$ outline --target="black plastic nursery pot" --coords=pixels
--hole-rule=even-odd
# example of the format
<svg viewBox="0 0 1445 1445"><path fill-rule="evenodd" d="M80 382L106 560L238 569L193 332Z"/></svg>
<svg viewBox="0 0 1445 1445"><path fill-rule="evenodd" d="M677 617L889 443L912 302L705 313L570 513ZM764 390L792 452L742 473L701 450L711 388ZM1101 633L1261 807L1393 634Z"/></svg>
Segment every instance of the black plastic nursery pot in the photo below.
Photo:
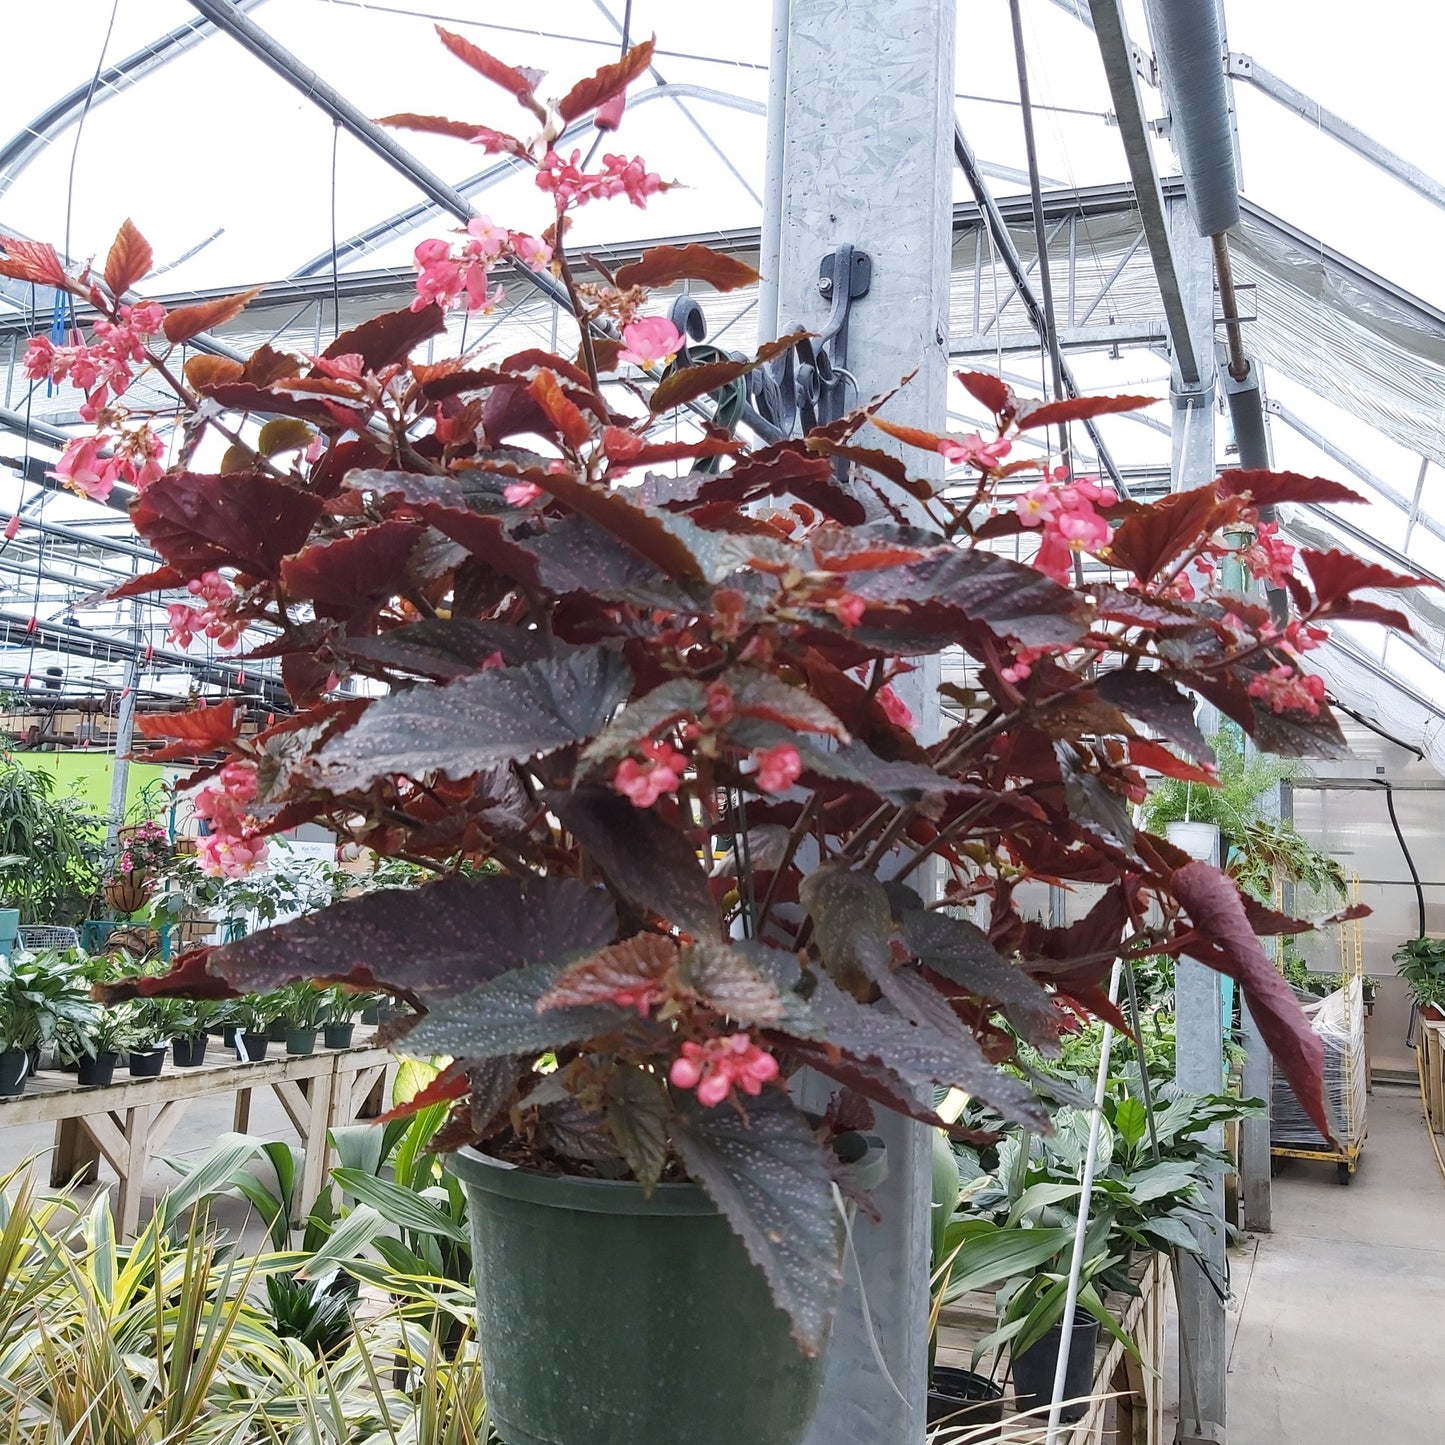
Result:
<svg viewBox="0 0 1445 1445"><path fill-rule="evenodd" d="M1022 1412L1048 1407L1053 1397L1054 1380L1062 1337L1062 1325L1056 1325L1013 1360L1013 1382L1017 1409ZM1062 1398L1081 1402L1063 1407L1060 1418L1064 1423L1073 1423L1082 1419L1090 1407L1082 1400L1091 1394L1100 1323L1092 1316L1081 1314L1074 1323Z"/></svg>
<svg viewBox="0 0 1445 1445"><path fill-rule="evenodd" d="M346 1049L352 1046L354 1027L352 1023L327 1025L324 1030L324 1046L329 1049Z"/></svg>
<svg viewBox="0 0 1445 1445"><path fill-rule="evenodd" d="M542 1175L463 1149L449 1161L468 1189L486 1394L492 1423L506 1445L795 1445L807 1432L823 1382L824 1358L803 1355L743 1246L701 1187L663 1183L648 1198L637 1183Z"/></svg>
<svg viewBox="0 0 1445 1445"><path fill-rule="evenodd" d="M83 1086L107 1086L113 1083L114 1074L118 1061L118 1053L107 1051L93 1057L87 1056L80 1059L77 1065L77 1082Z"/></svg>
<svg viewBox="0 0 1445 1445"><path fill-rule="evenodd" d="M982 1431L978 1427L1001 1424L1003 1416L1003 1390L986 1376L962 1368L935 1365L927 1399L927 1424L951 1430L969 1429L969 1444L997 1438L998 1431Z"/></svg>
<svg viewBox="0 0 1445 1445"><path fill-rule="evenodd" d="M284 1043L290 1030L290 1025L285 1019L279 1019L270 1024L265 1031L268 1039L272 1042Z"/></svg>
<svg viewBox="0 0 1445 1445"><path fill-rule="evenodd" d="M208 1043L208 1036L203 1032L187 1037L178 1037L172 1040L173 1063L179 1068L191 1068L199 1066L204 1062Z"/></svg>
<svg viewBox="0 0 1445 1445"><path fill-rule="evenodd" d="M308 1056L314 1054L317 1040L317 1029L298 1029L292 1028L287 1031L285 1041L285 1050L288 1055L297 1056Z"/></svg>
<svg viewBox="0 0 1445 1445"><path fill-rule="evenodd" d="M269 1047L270 1039L265 1032L257 1033L243 1032L238 1035L240 1046L246 1057L247 1061L257 1061L265 1058Z"/></svg>
<svg viewBox="0 0 1445 1445"><path fill-rule="evenodd" d="M23 1093L26 1080L31 1072L28 1051L23 1049L8 1049L0 1053L0 1097L14 1097Z"/></svg>
<svg viewBox="0 0 1445 1445"><path fill-rule="evenodd" d="M157 1077L162 1073L167 1051L163 1045L143 1050L132 1050L128 1056L128 1067L131 1077L150 1078Z"/></svg>
<svg viewBox="0 0 1445 1445"><path fill-rule="evenodd" d="M229 1051L235 1051L239 1030L236 1024L225 1024L222 1029L221 1035L223 1046Z"/></svg>

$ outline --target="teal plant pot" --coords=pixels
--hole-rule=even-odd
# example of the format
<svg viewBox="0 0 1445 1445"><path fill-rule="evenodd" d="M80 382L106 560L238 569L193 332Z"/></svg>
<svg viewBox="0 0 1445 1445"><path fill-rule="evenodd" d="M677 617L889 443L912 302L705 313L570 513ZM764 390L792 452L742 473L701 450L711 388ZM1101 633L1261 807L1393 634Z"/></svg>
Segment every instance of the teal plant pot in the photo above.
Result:
<svg viewBox="0 0 1445 1445"><path fill-rule="evenodd" d="M19 909L0 908L0 956L7 956L14 951L18 937L20 918Z"/></svg>
<svg viewBox="0 0 1445 1445"><path fill-rule="evenodd" d="M824 1358L802 1354L741 1243L705 1193L693 1184L662 1184L648 1198L637 1183L551 1176L508 1166L472 1150L462 1150L448 1161L468 1190L486 1398L494 1428L509 1445L798 1445L808 1430L823 1384Z"/></svg>
<svg viewBox="0 0 1445 1445"><path fill-rule="evenodd" d="M314 1054L317 1040L317 1029L298 1029L292 1028L287 1030L285 1038L285 1050L288 1055L297 1056L308 1056Z"/></svg>
<svg viewBox="0 0 1445 1445"><path fill-rule="evenodd" d="M340 1050L352 1047L354 1027L351 1023L325 1025L324 1033L324 1043L326 1048Z"/></svg>

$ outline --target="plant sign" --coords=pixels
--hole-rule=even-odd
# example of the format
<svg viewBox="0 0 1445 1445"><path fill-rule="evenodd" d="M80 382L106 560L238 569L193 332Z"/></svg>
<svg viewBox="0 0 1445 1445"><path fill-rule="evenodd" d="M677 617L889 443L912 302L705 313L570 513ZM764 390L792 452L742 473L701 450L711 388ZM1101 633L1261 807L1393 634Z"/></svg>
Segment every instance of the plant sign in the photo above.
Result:
<svg viewBox="0 0 1445 1445"><path fill-rule="evenodd" d="M243 873L275 833L305 822L438 875L423 887L375 892L181 960L131 990L220 996L311 980L387 990L412 1005L394 1040L408 1053L451 1060L418 1102L456 1101L442 1139L539 1172L701 1185L742 1240L804 1353L821 1350L841 1284L840 1230L828 1139L881 1106L933 1123L931 1085L956 1086L1036 1130L1049 1116L1009 1060L1018 1038L1051 1051L1065 1011L1087 1010L1125 1026L1102 987L1115 957L1187 953L1237 980L1278 1064L1323 1132L1320 1046L1258 939L1300 927L1132 820L1152 773L1210 784L1215 762L1193 716L1203 697L1270 751L1334 753L1343 739L1304 657L1337 618L1407 625L1377 594L1419 583L1338 552L1292 551L1259 516L1265 506L1359 500L1336 483L1294 474L1231 470L1210 486L1141 504L1016 452L1061 422L1144 406L1137 396L1030 402L989 374L959 377L993 419L987 435L937 435L891 423L885 398L797 438L756 446L711 420L709 399L788 349L791 337L748 357L689 366L686 342L648 292L683 280L726 290L758 279L740 261L696 245L658 247L614 272L566 247L572 212L609 196L642 205L665 184L637 158L605 152L597 169L552 147L563 126L591 112L608 129L652 53L648 42L548 104L537 78L442 32L452 53L519 103L536 138L432 116L392 116L390 124L453 135L531 167L549 214L537 235L475 217L459 234L417 246L417 299L346 332L316 357L259 348L246 362L180 353L184 342L240 313L247 295L171 310L130 295L151 268L151 249L128 221L100 270L68 271L48 245L6 240L0 274L69 292L99 315L85 344L30 343L28 373L81 386L96 432L69 445L55 473L92 497L127 485L134 524L165 564L114 595L168 592L177 641L265 631L297 711L249 737L233 700L139 721L160 759L197 758L212 870ZM581 326L578 353L412 359L453 308L492 309L506 275L544 267L567 288ZM893 685L922 655L958 647L976 669L970 688L945 687L954 720L938 743L921 744ZM1018 890L1031 881L1101 888L1087 917L1055 929L1024 917ZM175 392L181 443L166 467L152 414L128 413L121 393L142 368ZM1288 617L1203 583L1245 530L1245 566L1287 595ZM835 1102L820 1119L793 1101L788 1080L803 1065L837 1083ZM937 454L965 469L964 496L914 475ZM938 901L908 885L934 859L947 879ZM199 471L203 442L225 455Z"/></svg>

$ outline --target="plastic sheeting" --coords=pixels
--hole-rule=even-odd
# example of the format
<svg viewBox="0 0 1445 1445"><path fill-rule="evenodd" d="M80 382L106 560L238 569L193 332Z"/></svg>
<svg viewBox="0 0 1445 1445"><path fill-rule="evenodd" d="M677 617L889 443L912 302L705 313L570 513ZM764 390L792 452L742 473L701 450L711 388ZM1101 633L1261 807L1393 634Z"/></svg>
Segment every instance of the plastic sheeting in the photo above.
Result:
<svg viewBox="0 0 1445 1445"><path fill-rule="evenodd" d="M1366 1067L1364 1029L1365 1013L1360 979L1352 978L1349 984L1304 1009L1324 1047L1324 1082L1327 1110L1337 1142L1345 1148L1359 1148L1366 1133ZM1277 1074L1272 1089L1271 1144L1306 1149L1326 1148L1315 1125L1306 1116L1288 1083Z"/></svg>

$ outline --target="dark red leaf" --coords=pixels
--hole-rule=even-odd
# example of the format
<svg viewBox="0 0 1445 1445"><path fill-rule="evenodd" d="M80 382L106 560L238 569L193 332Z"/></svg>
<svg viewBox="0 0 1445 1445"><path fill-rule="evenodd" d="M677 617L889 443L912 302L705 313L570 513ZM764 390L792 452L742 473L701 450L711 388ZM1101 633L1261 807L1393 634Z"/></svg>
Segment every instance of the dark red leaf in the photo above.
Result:
<svg viewBox="0 0 1445 1445"><path fill-rule="evenodd" d="M221 566L234 566L256 577L275 579L283 559L301 548L322 510L322 501L271 477L254 474L215 475L185 472L160 478L135 500L130 511L135 527L166 561L190 575Z"/></svg>
<svg viewBox="0 0 1445 1445"><path fill-rule="evenodd" d="M367 371L376 371L405 360L420 342L445 332L445 314L440 306L431 304L417 311L404 309L377 316L338 336L322 355L329 359L351 354L360 354L364 359Z"/></svg>
<svg viewBox="0 0 1445 1445"><path fill-rule="evenodd" d="M900 567L917 562L947 544L935 534L880 524L864 527L849 528L828 524L817 529L810 537L815 565L821 571L845 573Z"/></svg>
<svg viewBox="0 0 1445 1445"><path fill-rule="evenodd" d="M243 364L231 358L201 353L190 357L186 362L182 373L186 381L195 391L203 393L216 384L241 380L245 371Z"/></svg>
<svg viewBox="0 0 1445 1445"><path fill-rule="evenodd" d="M617 61L603 66L593 75L577 83L557 104L557 111L564 121L570 123L626 91L627 87L650 68L656 39L650 39L631 48Z"/></svg>
<svg viewBox="0 0 1445 1445"><path fill-rule="evenodd" d="M554 985L537 1001L538 1010L618 1002L617 993L657 983L676 967L679 946L672 939L655 933L643 933L607 947L569 966Z"/></svg>
<svg viewBox="0 0 1445 1445"><path fill-rule="evenodd" d="M58 289L71 289L71 282L53 245L0 236L0 248L6 253L0 261L0 275Z"/></svg>
<svg viewBox="0 0 1445 1445"><path fill-rule="evenodd" d="M177 997L218 1000L240 997L239 991L208 971L207 964L213 950L208 946L182 953L165 974L140 976L107 984L97 984L91 992L101 1002L112 1004L136 998Z"/></svg>
<svg viewBox="0 0 1445 1445"><path fill-rule="evenodd" d="M876 416L872 416L868 419L877 427L888 435L906 444L925 451L937 452L941 443L948 441L947 435L933 433L923 429L886 421Z"/></svg>
<svg viewBox="0 0 1445 1445"><path fill-rule="evenodd" d="M554 373L543 369L531 383L528 389L555 429L555 434L574 450L586 444L591 439L591 429L584 414L564 393Z"/></svg>
<svg viewBox="0 0 1445 1445"><path fill-rule="evenodd" d="M1222 472L1217 485L1220 494L1234 496L1247 495L1253 504L1260 507L1269 507L1284 503L1304 504L1365 502L1365 498L1356 492L1334 481L1290 472L1244 469L1233 469Z"/></svg>
<svg viewBox="0 0 1445 1445"><path fill-rule="evenodd" d="M396 1105L377 1117L375 1124L382 1125L410 1118L431 1105L461 1098L469 1092L471 1085L465 1061L450 1065L439 1073L409 1099Z"/></svg>
<svg viewBox="0 0 1445 1445"><path fill-rule="evenodd" d="M1331 1135L1323 1088L1323 1045L1299 1007L1292 990L1266 956L1251 925L1237 885L1212 865L1193 861L1175 872L1169 885L1201 937L1201 946L1190 945L1189 955L1236 980L1265 1041L1303 1108L1327 1140Z"/></svg>
<svg viewBox="0 0 1445 1445"><path fill-rule="evenodd" d="M1128 750L1131 763L1137 766L1150 769L1170 777L1212 786L1218 783L1218 772L1200 767L1180 759L1160 744L1147 739L1134 738L1128 740Z"/></svg>
<svg viewBox="0 0 1445 1445"><path fill-rule="evenodd" d="M655 389L649 401L649 409L655 415L673 409L704 395L718 390L755 370L761 365L797 345L808 334L800 332L763 344L754 359L746 361L723 361L679 368L663 379Z"/></svg>
<svg viewBox="0 0 1445 1445"><path fill-rule="evenodd" d="M992 374L974 371L963 371L955 373L956 378L972 396L987 408L990 413L996 416L1011 414L1015 407L1012 390L1000 378Z"/></svg>
<svg viewBox="0 0 1445 1445"><path fill-rule="evenodd" d="M164 334L169 341L176 344L190 340L202 333L213 329L236 317L261 292L259 287L247 291L190 306L176 308L166 315L163 325Z"/></svg>
<svg viewBox="0 0 1445 1445"><path fill-rule="evenodd" d="M189 579L189 575L172 566L166 566L137 576L104 594L108 599L117 599L148 594L152 592L175 589L184 586Z"/></svg>
<svg viewBox="0 0 1445 1445"><path fill-rule="evenodd" d="M1225 520L1235 515L1235 506L1219 502L1212 488L1202 487L1166 496L1141 507L1126 518L1117 528L1108 547L1100 556L1113 565L1126 568L1143 583L1157 577L1166 566L1188 548L1217 530Z"/></svg>
<svg viewBox="0 0 1445 1445"><path fill-rule="evenodd" d="M680 280L700 280L721 292L758 282L760 276L749 264L696 242L684 246L664 245L647 249L638 261L622 266L615 274L620 287L642 286L655 287L671 285Z"/></svg>
<svg viewBox="0 0 1445 1445"><path fill-rule="evenodd" d="M267 990L300 978L389 987L421 1006L432 1008L506 972L537 963L565 964L594 953L612 940L617 925L612 905L605 892L574 880L552 877L523 879L496 875L477 878L449 877L421 888L378 891L264 930L214 952L211 972L245 990Z"/></svg>
<svg viewBox="0 0 1445 1445"><path fill-rule="evenodd" d="M1087 419L1103 415L1127 412L1154 405L1158 399L1138 396L1106 396L1102 397L1079 397L1031 406L1025 404L1020 406L1017 421L1018 430L1023 430Z"/></svg>
<svg viewBox="0 0 1445 1445"><path fill-rule="evenodd" d="M396 594L406 581L406 563L424 532L419 524L395 520L312 546L284 560L280 576L291 597L312 600L318 614L343 620L376 606Z"/></svg>
<svg viewBox="0 0 1445 1445"><path fill-rule="evenodd" d="M1199 763L1214 763L1213 752L1195 720L1195 703L1159 670L1115 670L1100 674L1096 683L1099 696L1190 754Z"/></svg>
<svg viewBox="0 0 1445 1445"><path fill-rule="evenodd" d="M1391 627L1408 634L1412 631L1410 620L1404 613L1364 599L1350 598L1331 605L1328 610L1329 617L1334 620L1349 620L1375 623L1387 627Z"/></svg>
<svg viewBox="0 0 1445 1445"><path fill-rule="evenodd" d="M152 248L128 217L122 223L106 259L103 278L113 297L119 299L149 273L153 264Z"/></svg>
<svg viewBox="0 0 1445 1445"><path fill-rule="evenodd" d="M1327 609L1355 591L1370 588L1392 590L1436 584L1421 576L1401 574L1363 560L1356 555L1335 550L1324 552L1303 548L1300 553L1321 607Z"/></svg>
<svg viewBox="0 0 1445 1445"><path fill-rule="evenodd" d="M497 59L460 35L451 32L438 25L437 33L448 50L472 69L511 94L521 103L531 108L535 105L533 94L536 86L544 76L542 72L525 68L512 67Z"/></svg>
<svg viewBox="0 0 1445 1445"><path fill-rule="evenodd" d="M528 154L524 143L516 137L480 124L451 120L443 117L410 113L399 113L380 118L376 124L428 133L445 135L479 144L489 154L510 154L523 159Z"/></svg>
<svg viewBox="0 0 1445 1445"><path fill-rule="evenodd" d="M166 738L176 740L162 749L146 752L143 756L146 761L165 761L195 757L209 753L235 740L239 733L238 705L230 700L209 706L202 701L193 709L184 712L141 715L136 718L136 729L144 739Z"/></svg>

